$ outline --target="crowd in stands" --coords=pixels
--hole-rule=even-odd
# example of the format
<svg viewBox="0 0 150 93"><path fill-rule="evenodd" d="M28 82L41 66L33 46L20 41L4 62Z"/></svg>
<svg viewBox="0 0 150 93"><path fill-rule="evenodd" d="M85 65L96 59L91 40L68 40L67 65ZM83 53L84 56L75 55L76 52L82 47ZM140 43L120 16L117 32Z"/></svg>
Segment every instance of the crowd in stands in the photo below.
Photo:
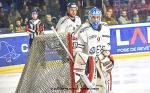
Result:
<svg viewBox="0 0 150 93"><path fill-rule="evenodd" d="M39 18L42 22L44 25L44 30L50 30L51 25L55 26L60 17L65 15L65 10L66 12L65 4L70 0L4 0L0 0L0 28L9 28L9 31L12 32L24 32L25 26L27 22L31 19L31 11L34 9L38 9L39 14ZM150 22L150 1L148 0L102 0L104 1L103 4L104 7L102 8L103 14L103 16L102 21L107 22L109 26L110 25L126 24L146 22ZM85 19L83 17L83 15L86 15L85 12L88 6L95 6L94 1L99 1L97 0L73 0L77 2L79 6L79 16L82 15L81 18L81 19ZM89 1L89 5L84 5L85 1ZM66 2L64 3L63 1L64 1Z"/></svg>
<svg viewBox="0 0 150 93"><path fill-rule="evenodd" d="M48 6L47 4L50 2L46 2L43 0L0 0L0 28L9 28L7 29L11 32L23 32L25 31L25 27L27 23L31 18L32 20L31 16L32 10L37 10L38 12L39 18L45 26L45 29L49 30L49 25L55 25L52 23L56 23L56 17L52 17L51 13L48 13L49 9L47 8ZM49 1L53 1L51 0L46 0ZM55 7L57 7L56 5Z"/></svg>

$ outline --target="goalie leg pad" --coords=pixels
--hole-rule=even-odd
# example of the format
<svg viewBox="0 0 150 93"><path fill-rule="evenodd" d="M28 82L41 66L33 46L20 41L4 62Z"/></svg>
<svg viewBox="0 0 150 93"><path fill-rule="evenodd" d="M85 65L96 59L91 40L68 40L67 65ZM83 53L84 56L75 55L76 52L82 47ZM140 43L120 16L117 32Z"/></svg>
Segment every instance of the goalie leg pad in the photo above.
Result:
<svg viewBox="0 0 150 93"><path fill-rule="evenodd" d="M88 58L89 56L83 53L77 53L76 57L75 55L74 69L74 73L80 74L81 75L85 75L85 72L86 64L88 60Z"/></svg>

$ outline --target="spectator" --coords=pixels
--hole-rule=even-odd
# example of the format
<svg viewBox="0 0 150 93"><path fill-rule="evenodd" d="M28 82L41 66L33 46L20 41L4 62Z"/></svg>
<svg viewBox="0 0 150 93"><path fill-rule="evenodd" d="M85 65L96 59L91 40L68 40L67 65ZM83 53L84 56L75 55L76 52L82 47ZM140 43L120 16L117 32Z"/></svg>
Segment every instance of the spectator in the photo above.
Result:
<svg viewBox="0 0 150 93"><path fill-rule="evenodd" d="M120 17L118 19L118 23L121 24L128 24L132 22L128 19L127 14L127 13L124 9L123 11L121 11Z"/></svg>
<svg viewBox="0 0 150 93"><path fill-rule="evenodd" d="M138 10L136 9L134 9L133 12L132 23L139 23L140 22L140 18L138 14Z"/></svg>
<svg viewBox="0 0 150 93"><path fill-rule="evenodd" d="M24 26L22 18L17 18L15 25L15 29L14 27L15 31L16 32L25 32L25 24Z"/></svg>
<svg viewBox="0 0 150 93"><path fill-rule="evenodd" d="M109 7L107 10L109 13L110 11L110 15L114 17L114 13L112 8Z"/></svg>
<svg viewBox="0 0 150 93"><path fill-rule="evenodd" d="M10 33L16 32L14 30L14 26L15 25L11 24L9 26L9 32L12 32Z"/></svg>
<svg viewBox="0 0 150 93"><path fill-rule="evenodd" d="M112 9L108 10L106 13L106 15L101 19L109 25L117 25L118 24L117 20L113 17Z"/></svg>
<svg viewBox="0 0 150 93"><path fill-rule="evenodd" d="M52 16L50 15L46 15L45 18L44 25L44 29L47 30L51 30L52 24L53 26L52 20Z"/></svg>
<svg viewBox="0 0 150 93"><path fill-rule="evenodd" d="M61 16L65 16L67 9L67 0L59 0L60 10L60 14Z"/></svg>
<svg viewBox="0 0 150 93"><path fill-rule="evenodd" d="M147 16L146 18L146 22L150 22L150 16Z"/></svg>
<svg viewBox="0 0 150 93"><path fill-rule="evenodd" d="M11 8L11 9L9 13L8 18L9 26L12 25L14 25L17 18L21 17L21 16L19 12L14 6L12 3Z"/></svg>
<svg viewBox="0 0 150 93"><path fill-rule="evenodd" d="M60 16L60 12L63 12L65 16L65 12L61 11L64 9L60 10L61 9L60 6L59 0L49 0L49 7L47 12L53 16L57 17L58 19ZM60 0L62 1L64 0ZM65 6L64 5L64 7L65 7Z"/></svg>
<svg viewBox="0 0 150 93"><path fill-rule="evenodd" d="M4 10L2 6L2 3L0 1L0 27L4 27L2 28L7 27L8 24L6 16L4 15L4 11L2 10Z"/></svg>
<svg viewBox="0 0 150 93"><path fill-rule="evenodd" d="M111 7L113 7L115 0L108 0L109 3Z"/></svg>
<svg viewBox="0 0 150 93"><path fill-rule="evenodd" d="M23 22L22 18L18 17L20 18L17 18L14 25L12 24L10 24L9 28L9 32L24 32L25 31L25 27L22 22Z"/></svg>
<svg viewBox="0 0 150 93"><path fill-rule="evenodd" d="M24 4L23 9L22 8L20 12L22 19L23 17L23 21L25 25L26 23L27 22L29 17L30 17L30 11L28 7L29 6L25 6Z"/></svg>

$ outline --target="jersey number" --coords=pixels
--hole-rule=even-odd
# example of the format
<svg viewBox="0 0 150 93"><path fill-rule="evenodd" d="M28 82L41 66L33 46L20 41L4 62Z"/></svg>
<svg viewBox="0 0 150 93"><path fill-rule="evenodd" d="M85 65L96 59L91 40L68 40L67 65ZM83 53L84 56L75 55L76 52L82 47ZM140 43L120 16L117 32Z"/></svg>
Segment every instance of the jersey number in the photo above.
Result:
<svg viewBox="0 0 150 93"><path fill-rule="evenodd" d="M100 54L102 50L102 46L98 45L97 47L92 47L89 52L91 54L95 54L93 53Z"/></svg>

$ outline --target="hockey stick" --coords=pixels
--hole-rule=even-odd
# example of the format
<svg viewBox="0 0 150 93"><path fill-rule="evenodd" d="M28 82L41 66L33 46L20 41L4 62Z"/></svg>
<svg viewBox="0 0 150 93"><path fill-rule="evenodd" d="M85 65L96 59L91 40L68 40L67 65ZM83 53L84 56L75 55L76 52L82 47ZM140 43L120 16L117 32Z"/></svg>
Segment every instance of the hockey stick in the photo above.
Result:
<svg viewBox="0 0 150 93"><path fill-rule="evenodd" d="M102 73L102 69L100 69L103 68L102 64L103 66L102 62L101 64L98 62L96 64L96 67L100 75L102 82L103 87L106 89L106 85L105 81L106 81L104 77L105 77L103 71ZM103 92L106 93L108 92L104 92L104 90L103 89ZM101 68L99 67L101 66Z"/></svg>
<svg viewBox="0 0 150 93"><path fill-rule="evenodd" d="M56 31L53 26L51 28L52 30L55 34L64 48L66 52L67 52L69 56L73 63L74 61L72 55L70 53L61 39ZM81 78L86 85L88 89L94 88L91 83L87 77L88 76L80 75ZM93 93L98 93L94 90L89 90Z"/></svg>
<svg viewBox="0 0 150 93"><path fill-rule="evenodd" d="M110 60L108 56L107 58L105 53L105 57L103 52L102 51L102 55L101 53L98 57L98 62L96 62L96 66L97 70L100 75L100 78L102 82L101 83L103 88L102 89L103 93L110 93L110 86L108 82L109 78L108 80L109 73L107 71L111 69L112 68L106 68L110 65L112 64L110 63L106 65L104 65L104 63Z"/></svg>
<svg viewBox="0 0 150 93"><path fill-rule="evenodd" d="M98 93L96 92L98 91L94 90L94 87L89 80L86 75L80 75L81 78L89 90L93 93Z"/></svg>
<svg viewBox="0 0 150 93"><path fill-rule="evenodd" d="M73 61L73 57L72 56L66 47L62 40L59 36L57 32L56 31L53 26L51 28L52 30L55 34L60 42L64 48L65 50L68 54L72 61Z"/></svg>

